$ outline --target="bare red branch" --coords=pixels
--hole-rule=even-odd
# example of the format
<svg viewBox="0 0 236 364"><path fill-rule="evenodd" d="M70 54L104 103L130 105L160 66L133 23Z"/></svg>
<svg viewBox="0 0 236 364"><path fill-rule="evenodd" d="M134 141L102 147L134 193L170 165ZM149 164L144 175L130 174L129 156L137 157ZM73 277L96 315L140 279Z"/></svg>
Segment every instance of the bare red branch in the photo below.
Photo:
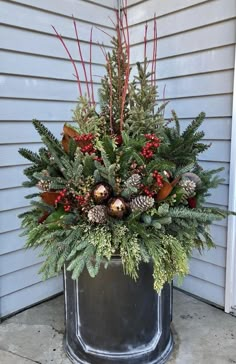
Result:
<svg viewBox="0 0 236 364"><path fill-rule="evenodd" d="M154 20L155 37L154 43L155 45L154 64L154 85L156 88L157 74L157 23L156 16Z"/></svg>
<svg viewBox="0 0 236 364"><path fill-rule="evenodd" d="M88 96L88 100L91 101L90 94L89 86L88 81L86 69L81 48L80 41L78 34L78 31L76 22L73 16L73 22L76 36L78 48L79 54L83 69L84 73L85 80L87 91Z"/></svg>
<svg viewBox="0 0 236 364"><path fill-rule="evenodd" d="M94 88L93 78L92 73L92 50L93 34L93 27L91 27L90 36L90 63L89 61L90 67L90 81L91 93L92 101L93 105L95 105Z"/></svg>
<svg viewBox="0 0 236 364"><path fill-rule="evenodd" d="M63 46L66 51L67 54L73 66L75 73L77 81L78 88L80 97L82 97L82 92L81 83L78 71L74 60L71 54L62 37L57 31L55 27L52 24L52 27L54 31L55 32L58 39L59 39Z"/></svg>
<svg viewBox="0 0 236 364"><path fill-rule="evenodd" d="M147 55L147 36L148 26L147 21L145 25L144 40L144 60L146 59Z"/></svg>
<svg viewBox="0 0 236 364"><path fill-rule="evenodd" d="M126 45L127 61L125 73L125 79L122 96L121 110L120 121L120 131L121 133L123 129L124 119L124 111L127 93L128 88L129 84L130 61L130 40L129 27L127 13L127 0L125 0L125 6L123 9L124 17L125 19L126 37L127 35L126 41ZM123 26L123 21L122 24ZM124 25L123 28L124 30ZM125 32L123 32L124 33L125 35Z"/></svg>
<svg viewBox="0 0 236 364"><path fill-rule="evenodd" d="M97 26L94 27L96 28L100 31L104 33L106 35L112 39L113 37L108 33L99 27Z"/></svg>

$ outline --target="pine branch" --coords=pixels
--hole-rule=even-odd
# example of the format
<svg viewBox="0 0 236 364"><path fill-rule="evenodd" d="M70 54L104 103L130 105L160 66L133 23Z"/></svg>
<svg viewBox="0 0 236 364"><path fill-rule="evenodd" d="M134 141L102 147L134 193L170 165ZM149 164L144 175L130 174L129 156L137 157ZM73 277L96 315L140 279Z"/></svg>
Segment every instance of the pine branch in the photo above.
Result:
<svg viewBox="0 0 236 364"><path fill-rule="evenodd" d="M19 152L19 154L23 156L26 160L27 159L32 162L37 164L41 164L41 160L37 153L35 153L25 148L20 148L18 152Z"/></svg>

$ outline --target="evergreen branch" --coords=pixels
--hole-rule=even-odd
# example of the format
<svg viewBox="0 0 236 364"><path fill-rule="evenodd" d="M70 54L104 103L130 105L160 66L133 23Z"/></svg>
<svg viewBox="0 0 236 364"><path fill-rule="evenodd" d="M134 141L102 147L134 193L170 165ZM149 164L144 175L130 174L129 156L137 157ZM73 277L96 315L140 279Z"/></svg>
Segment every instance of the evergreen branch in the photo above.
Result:
<svg viewBox="0 0 236 364"><path fill-rule="evenodd" d="M41 164L41 160L38 155L38 154L31 151L25 148L20 148L18 152L19 152L20 155L32 162L37 164Z"/></svg>

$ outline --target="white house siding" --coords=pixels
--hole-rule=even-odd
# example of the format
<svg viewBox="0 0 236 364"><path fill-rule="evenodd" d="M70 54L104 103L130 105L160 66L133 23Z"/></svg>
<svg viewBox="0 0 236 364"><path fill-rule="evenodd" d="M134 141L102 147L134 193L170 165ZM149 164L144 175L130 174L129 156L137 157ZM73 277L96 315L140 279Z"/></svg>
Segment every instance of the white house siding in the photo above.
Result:
<svg viewBox="0 0 236 364"><path fill-rule="evenodd" d="M36 118L42 121L59 137L63 122L71 119L71 110L75 105L78 94L72 66L62 46L54 35L51 24L64 36L67 44L75 60L79 61L71 14L77 19L80 39L82 39L82 45L85 61L89 61L89 39L92 18L94 24L112 35L114 34L113 26L108 17L114 18L114 7L117 3L116 0L91 1L75 0L43 0L39 1L29 0L21 0L7 1L1 0L0 7L1 36L0 41L0 83L1 87L0 114L0 164L1 168L0 191L0 317L10 314L62 291L62 282L60 277L43 282L37 273L43 258L38 256L38 251L23 250L24 238L20 237L20 221L16 216L28 208L29 202L23 198L28 191L22 188L21 184L25 179L22 173L28 162L18 154L19 146L37 150L41 144L38 136L31 126L31 119ZM98 89L100 80L98 76L104 73L104 58L96 41L109 45L109 37L94 27L93 68L94 80ZM81 78L83 78L82 66L79 66Z"/></svg>
<svg viewBox="0 0 236 364"><path fill-rule="evenodd" d="M153 30L152 19L155 12L157 17L158 46L157 53L157 75L160 99L162 98L164 86L166 85L166 99L170 100L165 116L169 118L171 109L175 109L180 117L183 127L201 111L205 111L207 116L203 126L205 133L205 141L213 143L211 149L200 156L200 164L207 169L225 167L223 175L226 181L220 185L218 189L213 191L207 202L209 206L228 208L228 192L231 127L234 59L236 36L236 0L151 0L141 1L129 0L129 9L128 14L131 33L133 62L143 57L143 40L145 23L148 22L148 38L152 38ZM224 307L226 257L227 221L213 224L211 231L217 247L201 255L195 250L190 263L190 275L183 281L182 289L220 306ZM147 49L150 56L152 47L152 42L148 42Z"/></svg>

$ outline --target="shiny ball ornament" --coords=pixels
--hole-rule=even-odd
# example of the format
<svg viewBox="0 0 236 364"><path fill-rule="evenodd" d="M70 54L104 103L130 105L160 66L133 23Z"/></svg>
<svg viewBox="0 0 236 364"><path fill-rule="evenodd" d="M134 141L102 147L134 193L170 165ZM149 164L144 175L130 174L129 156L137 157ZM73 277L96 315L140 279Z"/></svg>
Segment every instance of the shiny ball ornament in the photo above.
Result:
<svg viewBox="0 0 236 364"><path fill-rule="evenodd" d="M124 199L121 197L113 197L115 198L111 198L108 202L107 209L107 213L112 217L120 219L124 217L127 213L128 212L128 208L126 203Z"/></svg>
<svg viewBox="0 0 236 364"><path fill-rule="evenodd" d="M93 199L96 204L103 204L107 202L111 196L112 194L112 187L108 184L104 182L102 182L97 184L96 184L92 191L92 197Z"/></svg>

